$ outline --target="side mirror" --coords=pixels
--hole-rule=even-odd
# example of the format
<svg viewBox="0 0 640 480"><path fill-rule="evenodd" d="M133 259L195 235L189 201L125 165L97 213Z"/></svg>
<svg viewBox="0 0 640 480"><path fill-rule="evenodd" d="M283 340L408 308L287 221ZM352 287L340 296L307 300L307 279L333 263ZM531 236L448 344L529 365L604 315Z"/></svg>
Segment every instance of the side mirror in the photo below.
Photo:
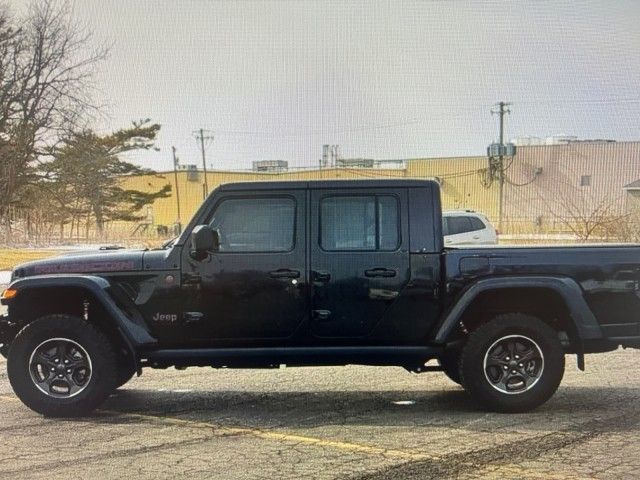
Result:
<svg viewBox="0 0 640 480"><path fill-rule="evenodd" d="M198 225L193 229L191 237L191 255L194 259L201 260L207 257L208 253L219 250L219 235L217 231L212 229L209 225Z"/></svg>

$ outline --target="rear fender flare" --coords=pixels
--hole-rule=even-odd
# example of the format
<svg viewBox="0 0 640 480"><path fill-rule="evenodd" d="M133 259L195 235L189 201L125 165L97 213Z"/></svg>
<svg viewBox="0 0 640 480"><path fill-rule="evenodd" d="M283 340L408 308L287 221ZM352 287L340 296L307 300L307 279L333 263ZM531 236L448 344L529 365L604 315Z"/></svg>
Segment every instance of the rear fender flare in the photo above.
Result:
<svg viewBox="0 0 640 480"><path fill-rule="evenodd" d="M439 343L446 343L455 329L467 308L473 303L480 294L489 291L517 288L537 288L551 290L560 295L566 306L580 341L603 338L602 331L598 322L585 300L582 289L573 279L565 277L539 276L529 277L506 277L482 279L474 283L464 290L454 302L453 307L447 312L437 328L434 342Z"/></svg>

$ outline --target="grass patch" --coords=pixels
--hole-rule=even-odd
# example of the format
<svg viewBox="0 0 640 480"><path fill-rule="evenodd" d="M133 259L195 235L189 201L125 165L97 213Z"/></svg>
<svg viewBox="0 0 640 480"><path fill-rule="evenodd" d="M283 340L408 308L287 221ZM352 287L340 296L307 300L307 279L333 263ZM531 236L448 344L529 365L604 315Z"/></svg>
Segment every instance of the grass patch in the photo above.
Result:
<svg viewBox="0 0 640 480"><path fill-rule="evenodd" d="M17 249L5 248L0 248L0 271L13 269L17 265L26 262L59 255L61 252L54 250Z"/></svg>

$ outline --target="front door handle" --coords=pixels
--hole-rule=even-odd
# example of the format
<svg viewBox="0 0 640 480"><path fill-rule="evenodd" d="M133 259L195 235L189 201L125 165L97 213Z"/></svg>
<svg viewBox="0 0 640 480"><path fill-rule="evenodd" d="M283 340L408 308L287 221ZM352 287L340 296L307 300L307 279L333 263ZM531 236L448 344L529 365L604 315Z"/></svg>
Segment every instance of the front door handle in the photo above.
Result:
<svg viewBox="0 0 640 480"><path fill-rule="evenodd" d="M366 277L379 277L390 278L396 276L396 271L392 269L385 268L379 267L378 267L364 271Z"/></svg>
<svg viewBox="0 0 640 480"><path fill-rule="evenodd" d="M295 279L300 277L300 272L296 270L284 269L281 269L269 272L269 276L272 278L291 278Z"/></svg>

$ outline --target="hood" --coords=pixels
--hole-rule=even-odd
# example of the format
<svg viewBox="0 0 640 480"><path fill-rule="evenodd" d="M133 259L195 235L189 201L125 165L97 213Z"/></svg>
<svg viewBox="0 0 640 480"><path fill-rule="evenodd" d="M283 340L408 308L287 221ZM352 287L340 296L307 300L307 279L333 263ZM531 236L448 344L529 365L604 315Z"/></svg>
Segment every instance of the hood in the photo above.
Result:
<svg viewBox="0 0 640 480"><path fill-rule="evenodd" d="M88 273L107 273L141 271L143 267L143 260L144 250L108 250L98 252L92 251L69 254L30 262L19 265L13 270L12 280L29 276L42 275Z"/></svg>

